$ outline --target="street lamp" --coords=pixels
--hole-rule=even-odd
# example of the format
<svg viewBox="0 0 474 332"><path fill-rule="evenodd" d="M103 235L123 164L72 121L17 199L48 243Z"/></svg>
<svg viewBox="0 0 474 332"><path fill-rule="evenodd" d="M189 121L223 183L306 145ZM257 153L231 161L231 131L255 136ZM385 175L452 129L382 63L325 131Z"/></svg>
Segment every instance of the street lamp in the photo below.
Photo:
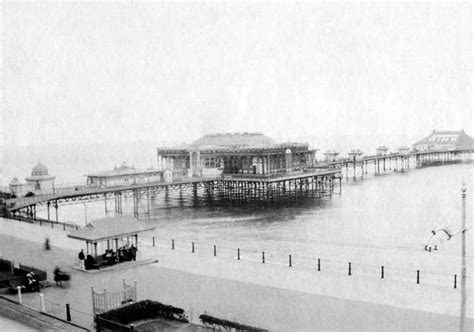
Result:
<svg viewBox="0 0 474 332"><path fill-rule="evenodd" d="M461 228L462 236L462 258L461 281L461 301L460 324L460 331L463 332L465 329L466 304L466 233L466 214L465 209L466 193L467 189L464 182L461 189L462 201L462 230Z"/></svg>

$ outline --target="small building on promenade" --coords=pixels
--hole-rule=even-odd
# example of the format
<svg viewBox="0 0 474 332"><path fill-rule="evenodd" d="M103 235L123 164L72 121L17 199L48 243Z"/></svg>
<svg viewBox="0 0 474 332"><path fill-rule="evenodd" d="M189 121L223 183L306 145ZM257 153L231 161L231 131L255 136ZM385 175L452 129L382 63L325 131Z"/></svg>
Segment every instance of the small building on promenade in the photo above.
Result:
<svg viewBox="0 0 474 332"><path fill-rule="evenodd" d="M50 194L54 193L54 182L55 176L49 175L48 168L39 161L33 168L30 176L26 177L26 183L21 183L16 177L12 179L9 185L12 194L18 197L22 197L26 195Z"/></svg>
<svg viewBox="0 0 474 332"><path fill-rule="evenodd" d="M473 138L467 135L464 130L458 131L434 131L428 136L417 142L413 146L413 150L418 151L432 151L451 150L455 150L474 149L474 142Z"/></svg>
<svg viewBox="0 0 474 332"><path fill-rule="evenodd" d="M307 143L277 143L261 133L233 133L206 135L198 139L189 145L180 147L157 147L157 157L160 170L172 172L173 178L192 177L216 177L227 174L268 175L293 171L301 170L314 164L316 150L310 149Z"/></svg>
<svg viewBox="0 0 474 332"><path fill-rule="evenodd" d="M87 178L87 187L100 187L123 186L154 182L159 182L163 181L163 172L159 170L155 169L140 170L128 165L124 162L122 165L111 170L85 175Z"/></svg>

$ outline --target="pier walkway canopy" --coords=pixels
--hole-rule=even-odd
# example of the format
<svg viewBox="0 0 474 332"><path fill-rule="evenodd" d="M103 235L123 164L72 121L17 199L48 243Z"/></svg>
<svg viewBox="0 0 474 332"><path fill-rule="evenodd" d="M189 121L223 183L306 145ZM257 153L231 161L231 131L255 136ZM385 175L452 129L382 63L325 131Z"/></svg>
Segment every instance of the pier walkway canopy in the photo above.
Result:
<svg viewBox="0 0 474 332"><path fill-rule="evenodd" d="M132 216L122 216L97 219L83 227L68 234L68 237L79 240L85 241L87 249L86 270L89 260L89 268L97 268L104 265L112 265L119 262L130 260L135 260L135 253L138 249L138 234L144 232L153 230L157 227L139 221ZM102 243L102 248L106 247L105 253L98 255L97 243Z"/></svg>

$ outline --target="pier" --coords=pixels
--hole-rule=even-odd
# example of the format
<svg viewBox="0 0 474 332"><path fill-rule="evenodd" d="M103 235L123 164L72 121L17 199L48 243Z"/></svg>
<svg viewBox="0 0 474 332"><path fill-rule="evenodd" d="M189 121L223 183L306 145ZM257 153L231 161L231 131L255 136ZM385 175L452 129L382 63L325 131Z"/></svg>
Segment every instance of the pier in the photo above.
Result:
<svg viewBox="0 0 474 332"><path fill-rule="evenodd" d="M264 206L274 204L296 201L305 197L315 198L330 197L334 194L342 194L342 179L358 181L364 179L370 171L375 176L397 172L406 172L414 168L426 167L456 163L472 162L474 149L395 153L385 155L361 156L354 155L350 158L316 164L312 167L281 173L257 174L225 174L219 177L194 177L166 182L143 183L125 186L99 187L78 186L65 188L56 188L53 194L7 199L6 202L8 211L15 217L27 218L31 220L38 220L36 212L38 206L46 206L48 221L60 223L58 209L64 205L97 201L104 201L104 215L121 215L123 211L123 199L131 196L133 203L133 215L137 217L150 215L151 196L163 192L165 201L172 194L176 195L182 200L190 197L195 200L202 199L212 204L251 204Z"/></svg>
<svg viewBox="0 0 474 332"><path fill-rule="evenodd" d="M236 174L210 178L191 178L169 182L156 182L103 188L80 186L69 188L57 188L53 194L39 195L28 197L16 198L5 200L10 213L14 216L38 220L36 212L38 206L46 206L47 214L47 221L59 222L58 211L60 206L71 204L98 201L104 201L104 215L110 214L119 215L123 213L123 199L131 196L133 203L133 215L137 218L141 215L150 215L151 196L163 192L166 200L172 192L182 199L186 196L196 200L201 198L211 203L238 203L262 205L266 205L299 199L304 196L313 198L330 197L334 194L341 194L341 169L328 169L310 168L299 171L276 174ZM145 205L145 210L138 208Z"/></svg>
<svg viewBox="0 0 474 332"><path fill-rule="evenodd" d="M375 155L366 155L360 150L352 150L346 158L337 159L338 151L329 151L324 154L326 161L316 161L316 149L311 149L307 143L286 142L278 143L260 133L231 133L206 135L188 145L177 147L160 147L156 149L158 169L139 170L124 163L112 170L89 174L85 185L60 188L54 186L54 177L49 174L47 168L40 163L33 168L31 176L26 179L28 184L21 184L15 177L10 184L11 192L18 197L5 199L2 207L12 217L41 221L36 214L38 205L46 209L46 221L59 223L59 206L100 201L104 201L104 216L124 214L124 199L132 198L133 217L150 216L151 202L161 195L167 204L172 198L179 201L179 206L183 206L185 201L192 201L194 206L203 201L209 205L232 204L266 206L291 202L300 202L306 199L318 199L342 193L342 179L358 181L372 173L376 176L398 172L406 172L414 168L469 162L473 160L474 140L462 131L433 131L430 135L415 143L411 149L405 146L400 147L397 152L387 153L388 147L378 146Z"/></svg>

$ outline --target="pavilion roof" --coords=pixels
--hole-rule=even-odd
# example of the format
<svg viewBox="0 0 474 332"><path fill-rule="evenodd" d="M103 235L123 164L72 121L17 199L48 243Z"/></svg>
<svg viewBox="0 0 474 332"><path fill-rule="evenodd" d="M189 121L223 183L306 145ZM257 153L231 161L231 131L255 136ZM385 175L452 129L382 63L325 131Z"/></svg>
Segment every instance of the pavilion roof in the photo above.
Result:
<svg viewBox="0 0 474 332"><path fill-rule="evenodd" d="M433 130L433 132L428 136L418 141L413 145L428 144L454 144L458 148L472 148L474 145L474 139L467 135L464 130L458 131L437 131Z"/></svg>
<svg viewBox="0 0 474 332"><path fill-rule="evenodd" d="M96 219L85 226L68 234L68 237L76 239L94 242L102 241L136 234L142 232L153 230L157 227L139 221L132 216L123 215L119 216L106 218Z"/></svg>
<svg viewBox="0 0 474 332"><path fill-rule="evenodd" d="M245 132L243 133L233 133L215 134L211 134L205 135L192 143L192 146L199 148L207 146L232 147L254 146L275 144L275 142L270 138L266 136L261 133L253 133Z"/></svg>

